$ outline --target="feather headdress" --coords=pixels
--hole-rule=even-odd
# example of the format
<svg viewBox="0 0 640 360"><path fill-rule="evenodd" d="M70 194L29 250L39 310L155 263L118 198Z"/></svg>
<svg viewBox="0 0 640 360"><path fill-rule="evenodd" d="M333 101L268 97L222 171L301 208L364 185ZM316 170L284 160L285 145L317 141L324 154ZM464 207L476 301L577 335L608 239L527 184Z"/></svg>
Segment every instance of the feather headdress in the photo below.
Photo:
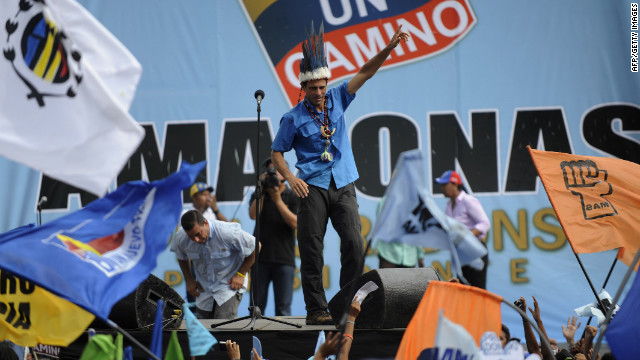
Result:
<svg viewBox="0 0 640 360"><path fill-rule="evenodd" d="M301 83L311 80L326 79L330 78L331 72L327 64L323 37L324 33L323 24L321 23L317 36L316 34L312 20L311 25L311 31L310 33L305 30L307 38L302 42L302 49L303 57L300 62L300 70L299 79Z"/></svg>

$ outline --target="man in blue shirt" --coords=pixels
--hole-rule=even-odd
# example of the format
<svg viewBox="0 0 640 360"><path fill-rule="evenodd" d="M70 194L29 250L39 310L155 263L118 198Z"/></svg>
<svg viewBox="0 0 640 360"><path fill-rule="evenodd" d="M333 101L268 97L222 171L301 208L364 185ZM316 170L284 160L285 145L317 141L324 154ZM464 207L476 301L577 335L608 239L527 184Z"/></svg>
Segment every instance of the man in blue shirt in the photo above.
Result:
<svg viewBox="0 0 640 360"><path fill-rule="evenodd" d="M329 217L341 240L341 262L340 283L341 287L360 275L360 264L363 254L363 242L355 190L353 182L359 179L344 118L344 112L361 86L374 75L401 40L407 41L409 35L398 28L388 45L366 63L352 79L335 88L327 90L327 85L330 74L324 53L322 26L318 38L312 30L310 37L303 45L303 58L300 65L300 76L301 88L305 93L305 99L281 117L280 127L272 145L272 162L301 200L298 216L298 243L300 252L302 285L307 314L306 325L324 325L334 323L329 314L322 279L324 237ZM287 166L282 153L295 149L297 160L298 177L294 176Z"/></svg>

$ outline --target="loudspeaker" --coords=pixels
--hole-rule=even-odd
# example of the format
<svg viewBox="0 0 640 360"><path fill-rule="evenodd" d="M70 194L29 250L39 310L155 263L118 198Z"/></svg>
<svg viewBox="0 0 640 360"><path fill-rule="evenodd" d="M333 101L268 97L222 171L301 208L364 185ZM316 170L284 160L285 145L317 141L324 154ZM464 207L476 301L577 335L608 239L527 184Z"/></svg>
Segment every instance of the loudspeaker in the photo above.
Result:
<svg viewBox="0 0 640 360"><path fill-rule="evenodd" d="M355 322L355 327L359 329L372 329L405 328L413 316L431 280L442 280L433 266L425 268L393 268L372 270L353 280L343 287L330 301L328 305L330 312L335 323L338 324L342 315L358 289L371 280L377 285L378 289L370 293L362 303L361 311Z"/></svg>
<svg viewBox="0 0 640 360"><path fill-rule="evenodd" d="M167 330L178 329L181 324L183 316L182 309L183 299L176 291L163 281L151 273L148 278L139 285L134 291L114 305L110 313L109 318L123 329L132 330L137 330L152 329L155 321L158 300L163 299L165 306L163 313L163 328ZM110 327L97 319L90 326L99 329L105 329Z"/></svg>

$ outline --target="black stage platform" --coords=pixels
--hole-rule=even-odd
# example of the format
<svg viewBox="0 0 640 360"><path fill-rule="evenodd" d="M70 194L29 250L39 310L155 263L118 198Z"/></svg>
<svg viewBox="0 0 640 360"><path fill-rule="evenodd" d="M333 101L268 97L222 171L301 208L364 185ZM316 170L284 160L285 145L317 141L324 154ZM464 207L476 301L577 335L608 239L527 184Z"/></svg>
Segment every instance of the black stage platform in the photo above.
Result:
<svg viewBox="0 0 640 360"><path fill-rule="evenodd" d="M313 355L320 330L335 331L335 326L305 326L305 317L277 317L282 320L302 325L302 329L264 319L257 320L253 330L249 329L250 319L239 321L212 329L210 324L223 322L223 320L200 320L206 329L210 329L215 338L221 343L229 339L240 343L242 359L250 359L250 352L252 345L252 336L258 337L262 344L264 358L274 360L299 359L307 359ZM393 358L398 348L405 330L403 327L396 329L355 329L354 340L350 353L350 359L382 358ZM78 359L86 344L88 335L84 334L68 347L61 349L60 359ZM183 323L178 331L178 337L186 360L190 358L187 333ZM132 330L128 332L144 345L149 346L151 339L151 331ZM228 359L227 355L216 346L205 356L197 357L197 359ZM148 359L144 352L134 346L134 359ZM165 331L163 335L163 348L166 349L172 331ZM115 335L116 331L98 330L97 333L110 333ZM130 345L125 336L125 346Z"/></svg>

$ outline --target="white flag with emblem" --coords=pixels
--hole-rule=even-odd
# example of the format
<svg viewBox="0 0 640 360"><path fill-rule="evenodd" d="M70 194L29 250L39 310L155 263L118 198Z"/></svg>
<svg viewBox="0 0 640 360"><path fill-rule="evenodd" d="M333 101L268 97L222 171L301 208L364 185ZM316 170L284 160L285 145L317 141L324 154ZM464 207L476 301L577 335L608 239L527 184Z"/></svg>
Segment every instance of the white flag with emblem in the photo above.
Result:
<svg viewBox="0 0 640 360"><path fill-rule="evenodd" d="M487 250L477 238L460 222L448 216L441 210L437 206L428 194L425 184L424 162L421 150L417 149L401 153L390 183L386 190L382 206L370 235L372 239L379 241L403 243L417 246L441 249L450 251L452 267L456 274L463 280L461 265L469 265L479 270L483 265L482 257L487 254Z"/></svg>
<svg viewBox="0 0 640 360"><path fill-rule="evenodd" d="M0 60L0 77L2 81L0 92L0 155L34 168L53 178L101 196L105 194L117 175L144 137L144 129L129 115L128 110L141 74L141 66L125 47L96 20L88 11L72 0L33 1L29 0L5 0L0 10L0 20L6 25L0 32L3 54Z"/></svg>

